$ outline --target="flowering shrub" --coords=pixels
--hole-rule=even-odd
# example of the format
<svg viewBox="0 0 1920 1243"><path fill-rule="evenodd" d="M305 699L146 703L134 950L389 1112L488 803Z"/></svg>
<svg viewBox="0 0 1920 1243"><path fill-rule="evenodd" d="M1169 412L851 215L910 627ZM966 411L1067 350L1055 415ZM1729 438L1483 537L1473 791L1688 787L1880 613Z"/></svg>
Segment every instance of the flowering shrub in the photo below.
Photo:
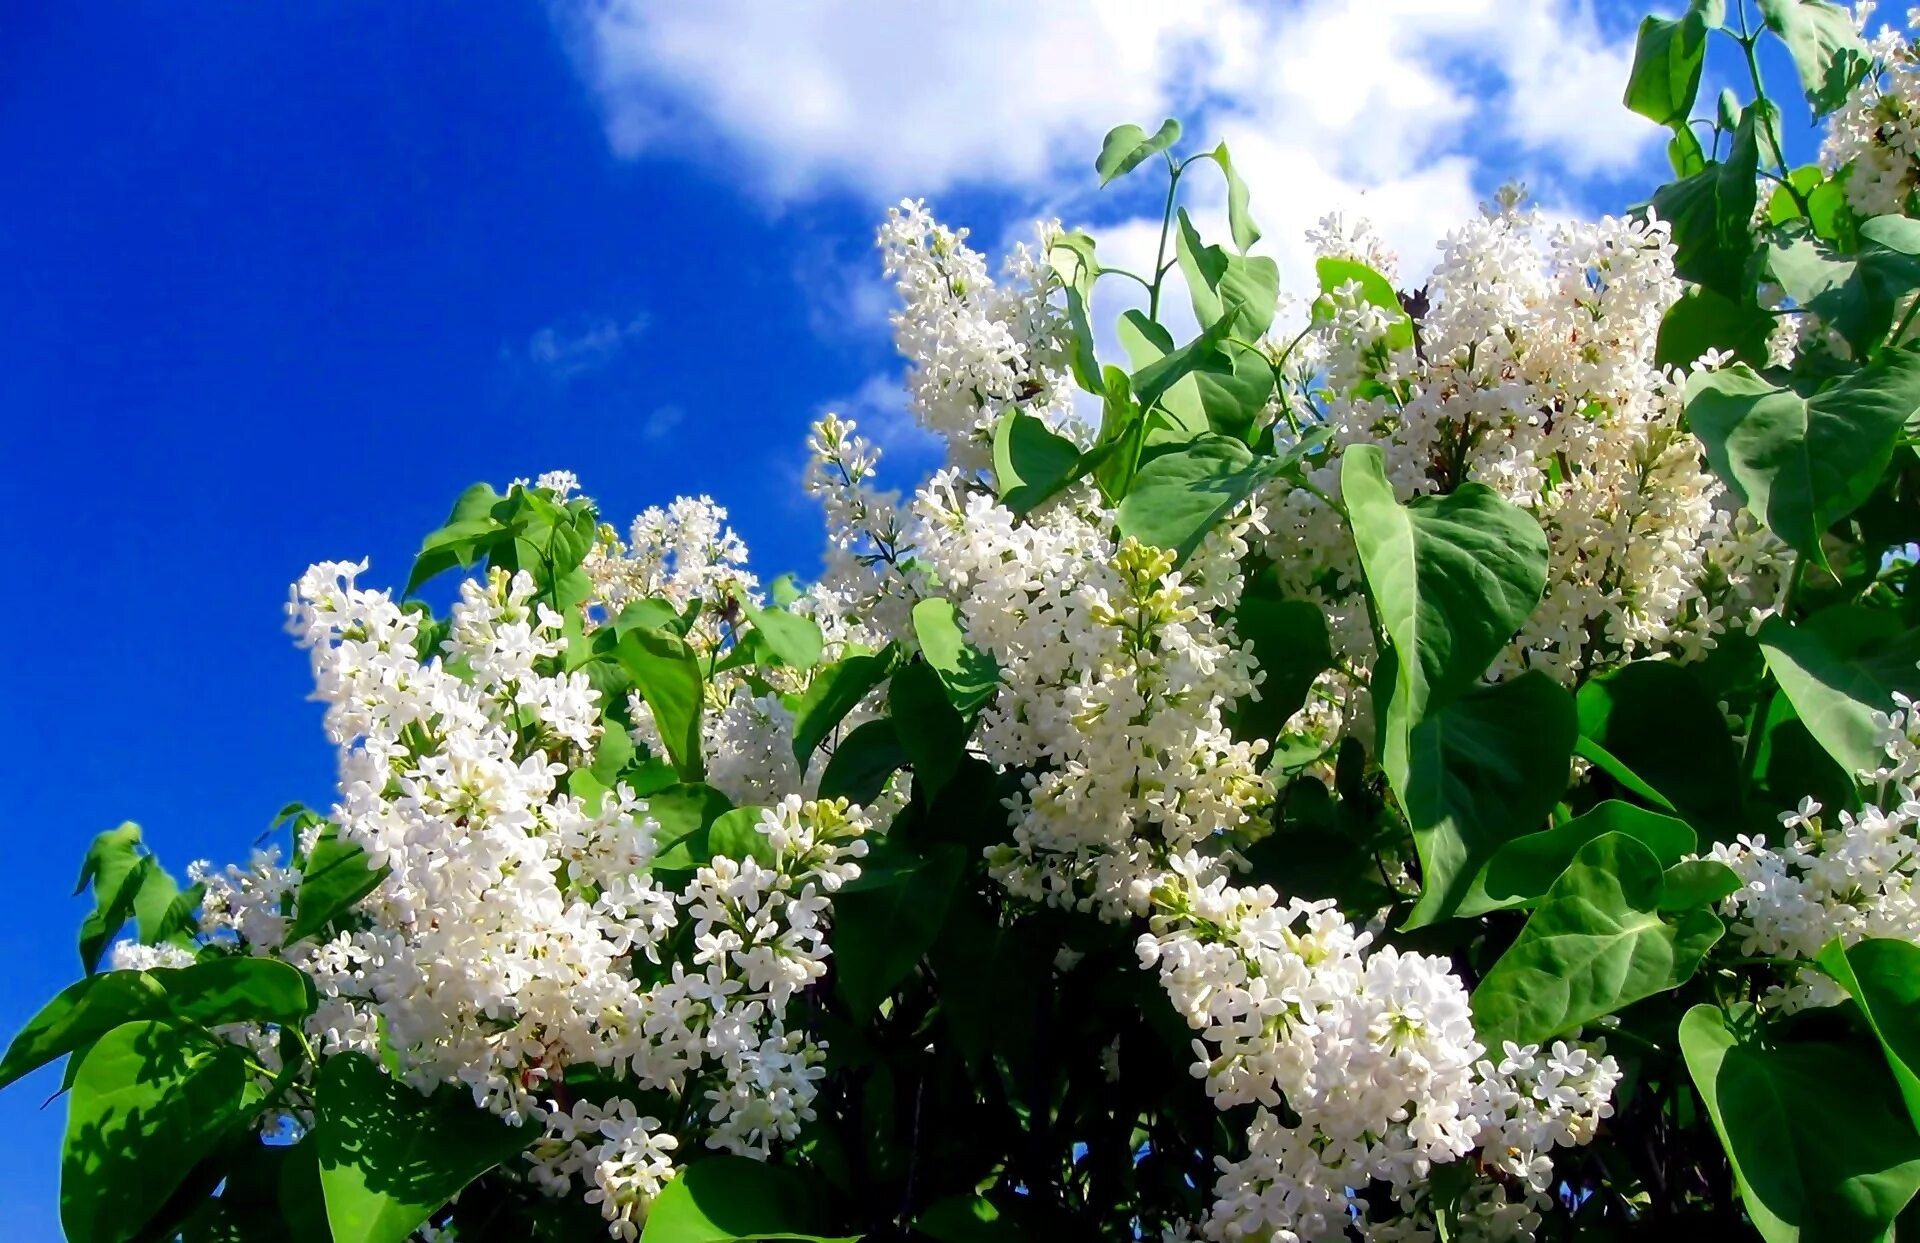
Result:
<svg viewBox="0 0 1920 1243"><path fill-rule="evenodd" d="M130 824L99 836L85 858L81 980L50 1002L0 1060L0 1085L66 1055L62 1220L74 1240L913 1239L1494 1239L1752 1230L1769 1240L1887 1238L1920 1185L1920 593L1920 351L1914 52L1819 0L1704 1L1642 27L1627 105L1673 128L1674 181L1627 217L1551 225L1511 192L1450 235L1432 272L1405 272L1362 225L1331 218L1316 233L1318 288L1282 292L1226 148L1182 156L1179 127L1114 129L1096 163L1102 181L1166 170L1164 242L1148 273L1106 267L1091 236L1047 224L1000 269L910 201L879 232L915 417L947 443L947 464L908 497L881 488L880 452L837 416L815 425L807 486L826 511L828 558L818 582L760 581L719 505L700 497L642 513L623 540L568 472L465 492L397 592L364 585L365 563L316 564L292 588L288 628L310 659L341 779L330 810L286 809L280 846L176 882ZM1815 113L1833 115L1819 166L1788 168L1752 49L1781 39ZM1754 96L1690 121L1709 38L1744 49ZM1096 350L1093 288L1118 281L1142 295L1115 325L1125 362ZM1202 238L1181 191L1223 173L1230 245ZM454 569L471 571L443 616L411 596Z"/></svg>

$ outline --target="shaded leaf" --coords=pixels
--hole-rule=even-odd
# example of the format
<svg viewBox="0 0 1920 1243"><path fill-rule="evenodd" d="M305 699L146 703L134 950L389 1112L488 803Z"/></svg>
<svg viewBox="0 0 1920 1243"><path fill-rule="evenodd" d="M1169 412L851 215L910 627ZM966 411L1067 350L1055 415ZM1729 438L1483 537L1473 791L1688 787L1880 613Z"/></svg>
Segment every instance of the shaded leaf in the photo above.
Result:
<svg viewBox="0 0 1920 1243"><path fill-rule="evenodd" d="M1679 1043L1689 1071L1731 1162L1740 1198L1754 1227L1770 1243L1795 1243L1812 1239L1867 1242L1880 1239L1920 1185L1920 1137L1897 1102L1898 1092L1881 1061L1842 1044L1798 1043L1770 1049L1739 1041L1725 1014L1716 1007L1702 1004L1689 1010L1679 1025Z"/></svg>

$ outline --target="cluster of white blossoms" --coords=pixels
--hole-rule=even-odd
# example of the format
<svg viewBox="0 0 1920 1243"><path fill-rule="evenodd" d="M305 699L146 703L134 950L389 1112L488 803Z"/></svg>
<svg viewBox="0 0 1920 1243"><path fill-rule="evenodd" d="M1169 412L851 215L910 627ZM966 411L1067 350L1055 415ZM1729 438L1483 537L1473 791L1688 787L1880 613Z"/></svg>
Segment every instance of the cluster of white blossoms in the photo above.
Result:
<svg viewBox="0 0 1920 1243"><path fill-rule="evenodd" d="M1016 404L1053 424L1071 419L1073 391L1064 364L1065 317L1052 295L1059 281L1043 258L1060 231L1057 221L1036 226L1038 247L1019 245L1007 256L1001 279L995 282L982 255L966 244L968 230L950 230L934 220L920 201L910 199L891 209L878 237L886 275L895 278L903 306L893 317L896 345L909 365L907 380L911 408L919 424L947 440L951 462L968 470L990 466L992 427L1004 410Z"/></svg>
<svg viewBox="0 0 1920 1243"><path fill-rule="evenodd" d="M1903 213L1920 183L1920 62L1916 61L1910 35L1890 24L1868 42L1876 71L1865 76L1829 120L1820 155L1821 165L1831 173L1845 171L1844 189L1849 205L1861 216ZM1862 2L1854 11L1864 30L1875 5ZM1920 9L1908 9L1908 29L1920 28Z"/></svg>
<svg viewBox="0 0 1920 1243"><path fill-rule="evenodd" d="M1920 942L1920 727L1920 712L1909 698L1896 694L1894 711L1875 715L1888 761L1880 768L1859 774L1865 784L1880 788L1880 799L1855 813L1841 809L1833 824L1816 801L1805 798L1796 810L1780 815L1783 837L1772 846L1764 835L1738 837L1734 843L1716 845L1708 856L1733 868L1743 885L1723 904L1744 954L1810 960L1835 938L1847 946L1872 937ZM1768 1002L1789 1009L1839 1004L1847 994L1818 970L1808 969L1769 989Z"/></svg>
<svg viewBox="0 0 1920 1243"><path fill-rule="evenodd" d="M1229 621L1243 585L1239 567L1256 514L1246 511L1218 527L1179 569L1172 553L1113 535L1113 516L1088 488L1023 520L951 471L936 476L916 500L920 555L955 604L969 640L998 660L1003 686L981 716L974 743L997 769L1027 769L1024 788L1011 806L1011 841L988 855L992 871L1016 896L1089 910L1116 920L1147 913L1149 893L1167 858L1226 832L1250 829L1274 795L1273 783L1256 767L1266 743L1233 739L1222 714L1257 685L1252 658Z"/></svg>
<svg viewBox="0 0 1920 1243"><path fill-rule="evenodd" d="M1281 898L1270 886L1233 887L1218 864L1190 854L1176 859L1153 895L1155 912L1137 947L1143 966L1156 969L1175 1008L1197 1032L1193 1072L1221 1110L1252 1103L1258 1106L1242 1158L1219 1157L1214 1207L1201 1229L1212 1240L1341 1238L1356 1224L1381 1238L1431 1237L1432 1217L1424 1197L1433 1167L1480 1152L1480 1178L1462 1204L1462 1228L1467 1237L1501 1238L1528 1235L1553 1184L1551 1148L1588 1142L1610 1109L1619 1070L1611 1058L1557 1042L1550 1051L1508 1044L1497 1061L1488 1059L1474 1032L1467 991L1446 959L1379 946L1326 903ZM1386 1185L1399 1211L1390 1223L1363 1222L1361 1196L1375 1183Z"/></svg>
<svg viewBox="0 0 1920 1243"><path fill-rule="evenodd" d="M1427 305L1417 324L1362 297L1357 283L1329 296L1291 368L1313 379L1304 401L1337 450L1299 482L1278 480L1267 494L1268 550L1289 593L1326 604L1337 650L1363 660L1372 642L1360 599L1358 555L1334 500L1339 494L1339 450L1356 443L1378 444L1396 493L1403 501L1478 481L1536 515L1547 535L1550 555L1546 596L1497 667L1496 674L1540 667L1564 682L1597 665L1664 652L1685 660L1704 653L1720 632L1775 589L1775 543L1735 509L1682 425L1682 377L1653 361L1661 318L1679 293L1668 229L1661 221L1604 220L1547 226L1510 197L1448 237L1422 295ZM1380 262L1380 248L1365 231L1328 226L1318 235L1328 257Z"/></svg>
<svg viewBox="0 0 1920 1243"><path fill-rule="evenodd" d="M581 673L558 672L566 640L563 616L535 598L532 578L500 571L463 583L442 644L430 651L419 613L354 582L364 563L315 565L292 591L289 627L309 651L329 735L340 749L340 799L328 820L305 826L296 845L305 856L324 833L361 848L385 877L326 944L286 941L297 874L263 853L247 869L192 869L205 891L201 931L216 942L283 957L313 977L322 1001L305 1032L323 1056L352 1051L384 1056L402 1079L423 1091L454 1084L508 1120L541 1120L546 1132L528 1154L527 1177L550 1192L583 1191L619 1238L631 1239L686 1143L762 1158L810 1119L824 1050L787 1021L792 1001L826 972L831 895L857 873L871 819L861 808L767 789L748 858L714 857L673 888L650 874L658 825L624 782L590 800L568 792L566 777L589 763L604 727L598 693ZM733 563L726 540L696 533L674 550L685 568L715 582L711 567ZM592 1068L616 1093L599 1104L571 1099L568 1069ZM666 1124L639 1111L623 1091L672 1101L679 1116ZM156 965L125 951L115 965ZM669 560L651 589L673 578Z"/></svg>

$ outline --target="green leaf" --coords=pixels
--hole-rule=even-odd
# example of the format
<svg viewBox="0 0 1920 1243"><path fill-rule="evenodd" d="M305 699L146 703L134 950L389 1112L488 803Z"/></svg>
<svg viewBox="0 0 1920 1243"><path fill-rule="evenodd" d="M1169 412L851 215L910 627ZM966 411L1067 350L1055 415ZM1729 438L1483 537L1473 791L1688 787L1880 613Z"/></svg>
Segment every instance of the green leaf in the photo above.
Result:
<svg viewBox="0 0 1920 1243"><path fill-rule="evenodd" d="M89 1044L123 1023L165 1015L168 995L155 979L139 971L112 971L83 978L54 997L17 1033L0 1062L0 1089L57 1058Z"/></svg>
<svg viewBox="0 0 1920 1243"><path fill-rule="evenodd" d="M1334 292L1350 284L1358 284L1362 299L1385 312L1390 322L1385 342L1394 350L1410 349L1415 344L1412 321L1392 285L1383 275L1368 265L1353 259L1324 257L1317 260L1315 266L1322 294L1314 305L1314 317L1318 320L1330 317L1330 299Z"/></svg>
<svg viewBox="0 0 1920 1243"><path fill-rule="evenodd" d="M963 714L970 714L992 699L999 685L1000 671L995 656L970 644L965 638L957 612L952 603L944 598L931 597L917 602L912 612L912 625L923 656L939 677L954 707Z"/></svg>
<svg viewBox="0 0 1920 1243"><path fill-rule="evenodd" d="M719 817L732 809L732 802L718 790L702 783L686 783L661 790L646 796L646 814L660 826L657 836L658 849L652 866L655 872L687 872L702 864L714 854L709 839L712 827Z"/></svg>
<svg viewBox="0 0 1920 1243"><path fill-rule="evenodd" d="M1015 1221L1003 1217L990 1201L979 1195L967 1194L948 1196L929 1205L913 1219L915 1232L937 1243L1024 1243L1028 1236Z"/></svg>
<svg viewBox="0 0 1920 1243"><path fill-rule="evenodd" d="M1640 25L1632 68L1623 102L1629 109L1662 125L1684 129L1691 114L1701 78L1706 46L1707 25L1701 13L1691 11L1675 21L1648 16Z"/></svg>
<svg viewBox="0 0 1920 1243"><path fill-rule="evenodd" d="M1141 127L1130 124L1120 125L1107 133L1095 165L1103 188L1117 178L1124 175L1152 156L1171 147L1179 138L1182 128L1177 120L1168 118L1150 138Z"/></svg>
<svg viewBox="0 0 1920 1243"><path fill-rule="evenodd" d="M495 509L504 499L487 483L476 483L465 490L457 500L446 523L426 537L417 555L403 595L410 595L428 580L455 566L470 568L482 560L505 535L503 525L492 516Z"/></svg>
<svg viewBox="0 0 1920 1243"><path fill-rule="evenodd" d="M1144 410L1159 405L1195 435L1209 428L1200 404L1197 379L1198 374L1233 375L1233 360L1220 346L1231 334L1236 314L1226 314L1185 345L1168 350L1165 330L1154 324L1159 331L1149 337L1160 356L1138 368L1131 379L1132 394ZM1130 311L1122 316L1122 339L1134 352L1125 327L1138 327L1145 318L1139 311Z"/></svg>
<svg viewBox="0 0 1920 1243"><path fill-rule="evenodd" d="M1667 912L1679 912L1694 908L1712 908L1739 890L1743 883L1738 874L1725 864L1703 859L1682 861L1667 868L1664 874L1661 910Z"/></svg>
<svg viewBox="0 0 1920 1243"><path fill-rule="evenodd" d="M697 781L704 771L701 751L704 675L697 657L683 638L658 630L637 626L620 635L614 653L632 679L634 688L651 709L664 744L684 780Z"/></svg>
<svg viewBox="0 0 1920 1243"><path fill-rule="evenodd" d="M1426 496L1401 506L1385 476L1383 455L1376 446L1362 444L1346 449L1341 466L1342 493L1369 591L1382 628L1398 656L1395 708L1408 726L1429 708L1475 684L1526 620L1545 591L1547 540L1535 518L1482 485L1469 483L1444 496Z"/></svg>
<svg viewBox="0 0 1920 1243"><path fill-rule="evenodd" d="M1105 425L1117 412L1139 443L1131 452L1135 459L1151 444L1183 444L1211 429L1191 368L1204 363L1218 373L1231 373L1231 360L1204 336L1189 346L1188 370L1155 389L1147 398L1136 395L1134 378L1108 367L1105 390L1108 401L1103 413L1102 446L1130 438ZM1169 332L1138 309L1129 309L1117 320L1116 331L1132 365L1140 376L1151 376L1176 350ZM1119 444L1105 451L1119 453ZM1115 495L1124 495L1124 489L1113 489Z"/></svg>
<svg viewBox="0 0 1920 1243"><path fill-rule="evenodd" d="M1783 39L1793 59L1803 90L1816 117L1836 110L1871 67L1871 54L1863 42L1848 9L1822 0L1757 0L1766 24Z"/></svg>
<svg viewBox="0 0 1920 1243"><path fill-rule="evenodd" d="M873 802L894 772L908 764L908 757L899 740L892 721L879 717L854 728L834 749L819 782L819 796L824 799L842 797L863 806Z"/></svg>
<svg viewBox="0 0 1920 1243"><path fill-rule="evenodd" d="M1222 141L1210 155L1220 168L1228 186L1228 210L1229 226L1236 249L1243 254L1260 239L1261 231L1250 216L1248 188L1231 161L1226 144Z"/></svg>
<svg viewBox="0 0 1920 1243"><path fill-rule="evenodd" d="M1898 303L1920 284L1920 238L1914 235L1920 222L1882 215L1859 225L1860 237L1856 253L1843 254L1814 232L1811 224L1796 220L1774 231L1766 251L1768 270L1797 307L1812 311L1847 340L1855 356L1863 358L1889 334Z"/></svg>
<svg viewBox="0 0 1920 1243"><path fill-rule="evenodd" d="M785 572L773 580L768 588L769 595L775 606L788 610L805 592L795 575Z"/></svg>
<svg viewBox="0 0 1920 1243"><path fill-rule="evenodd" d="M103 951L130 918L135 920L143 944L175 938L188 911L181 910L179 889L149 852L143 849L139 825L129 822L98 835L90 845L75 893L92 886L96 906L82 923L79 941L83 970L94 972Z"/></svg>
<svg viewBox="0 0 1920 1243"><path fill-rule="evenodd" d="M1754 828L1745 811L1739 753L1713 697L1690 669L1669 661L1637 661L1593 677L1580 688L1577 698L1581 736L1575 750L1636 795L1681 817L1712 842L1728 842ZM1674 737L1688 740L1684 748L1671 745Z"/></svg>
<svg viewBox="0 0 1920 1243"><path fill-rule="evenodd" d="M1752 288L1746 270L1753 248L1751 225L1757 198L1755 181L1759 165L1756 109L1740 119L1726 162L1709 162L1704 170L1662 187L1654 195L1650 206L1658 217L1670 223L1675 247L1674 268L1682 278L1707 287L1737 303L1747 302Z"/></svg>
<svg viewBox="0 0 1920 1243"><path fill-rule="evenodd" d="M940 842L922 858L901 849L888 856L870 857L862 876L835 897L832 937L837 988L852 1012L861 1018L872 1014L897 985L908 977L937 937L966 864L967 852L956 842Z"/></svg>
<svg viewBox="0 0 1920 1243"><path fill-rule="evenodd" d="M1587 842L1613 832L1629 837L1647 847L1662 865L1671 868L1697 849L1696 835L1685 822L1616 800L1606 800L1585 813L1551 828L1516 838L1499 848L1457 913L1463 917L1528 904L1545 895Z"/></svg>
<svg viewBox="0 0 1920 1243"><path fill-rule="evenodd" d="M334 1243L403 1243L431 1214L481 1174L521 1152L541 1131L536 1122L513 1129L471 1103L463 1091L447 1088L428 1098L387 1075L372 1061L357 1054L339 1054L323 1062L315 1095L315 1122L313 1131L327 1216Z"/></svg>
<svg viewBox="0 0 1920 1243"><path fill-rule="evenodd" d="M1883 1238L1894 1219L1920 1187L1920 1138L1897 1103L1897 1090L1882 1062L1845 1044L1808 1042L1769 1048L1739 1041L1722 1011L1708 1004L1689 1009L1679 1026L1679 1043L1690 1073L1731 1162L1740 1198L1753 1225L1769 1243L1827 1240L1866 1243Z"/></svg>
<svg viewBox="0 0 1920 1243"><path fill-rule="evenodd" d="M182 1226L183 1243L331 1243L327 1227L314 1144L309 1140L291 1144L247 1141L236 1144L237 1151L225 1161L219 1197L204 1201Z"/></svg>
<svg viewBox="0 0 1920 1243"><path fill-rule="evenodd" d="M1256 459L1246 446L1223 436L1202 436L1184 448L1165 453L1140 468L1116 513L1119 534L1136 538L1143 543L1174 551L1179 562L1191 555L1214 525L1243 503L1274 474L1273 459Z"/></svg>
<svg viewBox="0 0 1920 1243"><path fill-rule="evenodd" d="M1504 1041L1537 1045L1635 1002L1677 986L1691 976L1724 929L1710 911L1694 907L1670 919L1662 916L1663 870L1659 857L1638 841L1620 834L1606 834L1585 844L1531 915L1515 941L1487 973L1471 996L1477 1032L1490 1049L1500 1049Z"/></svg>
<svg viewBox="0 0 1920 1243"><path fill-rule="evenodd" d="M248 1076L245 1051L151 1020L123 1024L106 1032L81 1056L73 1079L61 1168L60 1218L67 1238L95 1243L118 1243L138 1237L199 1164L248 1121Z"/></svg>
<svg viewBox="0 0 1920 1243"><path fill-rule="evenodd" d="M1920 354L1896 354L1844 378L1808 398L1766 380L1742 364L1689 376L1687 396L1687 421L1704 444L1710 465L1742 502L1789 544L1825 567L1820 538L1831 524L1853 512L1870 496L1891 456L1895 437L1920 405Z"/></svg>
<svg viewBox="0 0 1920 1243"><path fill-rule="evenodd" d="M1920 944L1894 939L1865 939L1848 948L1836 938L1817 957L1820 968L1853 997L1879 1044L1915 1126L1920 1128Z"/></svg>
<svg viewBox="0 0 1920 1243"><path fill-rule="evenodd" d="M723 857L741 861L752 858L769 868L777 866L778 861L772 841L758 829L766 809L758 806L744 806L725 811L714 820L709 831L708 840L712 857Z"/></svg>
<svg viewBox="0 0 1920 1243"><path fill-rule="evenodd" d="M1414 723L1391 764L1383 764L1411 825L1422 870L1422 896L1401 926L1410 930L1450 917L1470 895L1475 877L1506 843L1542 823L1564 791L1577 727L1572 697L1542 672L1532 672L1455 696Z"/></svg>
<svg viewBox="0 0 1920 1243"><path fill-rule="evenodd" d="M1277 262L1267 257L1246 258L1203 243L1186 210L1178 211L1175 255L1188 288L1197 323L1209 329L1227 320L1230 333L1248 342L1256 341L1271 327L1278 299L1279 277Z"/></svg>
<svg viewBox="0 0 1920 1243"><path fill-rule="evenodd" d="M778 608L762 608L743 601L742 612L762 636L773 657L787 667L804 671L813 668L820 660L823 649L823 639L819 628L812 618L788 612Z"/></svg>
<svg viewBox="0 0 1920 1243"><path fill-rule="evenodd" d="M1422 497L1403 507L1396 500L1377 446L1355 445L1342 455L1342 492L1375 615L1389 645L1372 679L1377 715L1383 724L1381 762L1412 827L1422 867L1423 893L1404 926L1411 929L1447 917L1465 898L1476 874L1506 840L1531 829L1548 813L1565 785L1575 732L1573 705L1564 691L1537 673L1476 689L1483 674L1540 600L1546 577L1546 540L1536 520L1480 484L1465 484L1447 496Z"/></svg>
<svg viewBox="0 0 1920 1243"><path fill-rule="evenodd" d="M314 985L304 973L284 960L236 955L211 959L180 968L157 968L146 973L166 990L171 1014L204 1027L244 1021L295 1026L318 1007Z"/></svg>
<svg viewBox="0 0 1920 1243"><path fill-rule="evenodd" d="M343 913L353 908L379 885L391 869L370 867L364 848L340 838L338 826L330 823L320 834L303 868L296 894L293 919L286 936L288 943L321 933Z"/></svg>
<svg viewBox="0 0 1920 1243"><path fill-rule="evenodd" d="M953 775L965 753L970 727L953 705L939 677L924 660L907 664L895 671L890 680L888 710L898 742L910 758L916 783L924 784L929 796L937 795Z"/></svg>
<svg viewBox="0 0 1920 1243"><path fill-rule="evenodd" d="M861 701L889 675L894 659L894 649L890 646L879 653L851 655L821 668L816 672L795 713L793 752L804 770L818 746Z"/></svg>
<svg viewBox="0 0 1920 1243"><path fill-rule="evenodd" d="M1808 731L1849 775L1878 770L1887 761L1872 715L1892 711L1894 694L1920 695L1920 630L1901 631L1897 620L1889 614L1854 606L1837 606L1796 627L1778 616L1767 619L1758 635L1769 668Z"/></svg>
<svg viewBox="0 0 1920 1243"><path fill-rule="evenodd" d="M1669 140L1667 148L1670 166L1677 178L1689 177L1704 171L1708 165L1706 155L1699 140L1690 127L1683 126L1676 129Z"/></svg>
<svg viewBox="0 0 1920 1243"><path fill-rule="evenodd" d="M698 1159L683 1167L650 1206L646 1227L646 1243L733 1243L750 1240L803 1240L809 1243L855 1243L860 1236L826 1239L807 1231L817 1229L818 1216L806 1184L795 1171L743 1157L723 1156Z"/></svg>
<svg viewBox="0 0 1920 1243"><path fill-rule="evenodd" d="M992 447L997 493L1001 501L1018 515L1026 513L1064 490L1082 471L1082 457L1075 443L1051 431L1041 419L1016 408L1008 410L995 424Z"/></svg>
<svg viewBox="0 0 1920 1243"><path fill-rule="evenodd" d="M1706 287L1690 285L1684 294L1669 307L1662 320L1656 346L1656 363L1690 369L1709 349L1729 351L1748 364L1758 367L1767 365L1768 339L1776 320L1751 300L1738 303Z"/></svg>
<svg viewBox="0 0 1920 1243"><path fill-rule="evenodd" d="M1094 336L1089 313L1094 283L1101 270L1096 258L1094 240L1082 230L1072 230L1058 236L1048 250L1048 263L1062 281L1071 328L1068 361L1077 383L1088 392L1100 394L1104 391L1101 366L1094 351Z"/></svg>
<svg viewBox="0 0 1920 1243"><path fill-rule="evenodd" d="M1246 583L1234 616L1234 631L1241 643L1251 643L1256 666L1265 675L1257 690L1258 701L1248 697L1233 709L1231 721L1237 737L1274 740L1291 717L1304 705L1313 681L1334 664L1330 638L1323 609L1311 601L1283 598L1271 569Z"/></svg>

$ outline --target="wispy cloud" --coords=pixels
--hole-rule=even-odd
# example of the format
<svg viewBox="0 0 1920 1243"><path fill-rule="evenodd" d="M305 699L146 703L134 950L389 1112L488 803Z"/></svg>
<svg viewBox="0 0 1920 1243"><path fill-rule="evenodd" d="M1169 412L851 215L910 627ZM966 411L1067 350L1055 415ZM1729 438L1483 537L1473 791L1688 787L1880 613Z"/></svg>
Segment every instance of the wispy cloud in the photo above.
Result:
<svg viewBox="0 0 1920 1243"><path fill-rule="evenodd" d="M645 440L654 441L666 438L683 422L685 415L683 408L677 405L669 404L657 407L648 413L640 423L640 434Z"/></svg>
<svg viewBox="0 0 1920 1243"><path fill-rule="evenodd" d="M522 352L526 360L555 378L566 379L606 367L647 330L647 318L643 313L621 319L606 316L580 317L541 328L530 335Z"/></svg>
<svg viewBox="0 0 1920 1243"><path fill-rule="evenodd" d="M919 426L909 409L904 378L895 372L870 374L853 393L823 404L816 414L832 412L855 422L860 433L883 450L882 471L891 484L905 486L915 484L944 460L945 446L941 438Z"/></svg>

